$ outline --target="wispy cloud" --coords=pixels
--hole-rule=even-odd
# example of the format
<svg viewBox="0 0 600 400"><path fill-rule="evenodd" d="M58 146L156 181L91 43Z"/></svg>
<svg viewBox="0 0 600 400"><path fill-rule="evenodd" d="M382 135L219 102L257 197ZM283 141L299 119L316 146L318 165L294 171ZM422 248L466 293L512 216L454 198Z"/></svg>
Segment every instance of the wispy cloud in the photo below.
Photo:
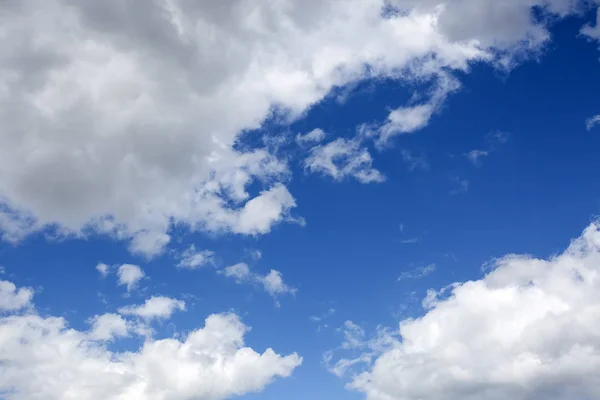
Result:
<svg viewBox="0 0 600 400"><path fill-rule="evenodd" d="M326 133L321 129L317 128L305 134L298 134L296 137L296 141L299 145L304 146L310 145L321 142L325 139Z"/></svg>
<svg viewBox="0 0 600 400"><path fill-rule="evenodd" d="M600 114L594 116L589 118L585 121L586 127L586 128L588 131L595 127L596 125L600 124Z"/></svg>
<svg viewBox="0 0 600 400"><path fill-rule="evenodd" d="M485 149L474 149L463 154L474 166L479 167L481 166L481 162L483 158L489 156L493 152L497 151L500 144L505 144L509 140L510 134L506 132L500 131L494 131L487 134L485 138L487 145Z"/></svg>
<svg viewBox="0 0 600 400"><path fill-rule="evenodd" d="M385 177L377 170L372 165L373 159L367 148L363 147L360 140L356 139L350 139L339 138L331 142L312 148L309 155L305 160L304 165L307 171L320 173L330 176L337 181L342 181L348 178L353 178L362 183L379 183L384 181Z"/></svg>
<svg viewBox="0 0 600 400"><path fill-rule="evenodd" d="M414 244L420 242L424 234L419 235L406 237L398 239L396 240L400 243L405 244ZM405 236L405 232L407 231L407 227L404 223L400 223L399 226L400 233L404 236Z"/></svg>
<svg viewBox="0 0 600 400"><path fill-rule="evenodd" d="M327 320L336 313L336 309L334 308L329 308L329 309L320 315L314 315L309 317L309 320L313 322L318 323L316 330L318 332L322 331L328 328L329 326L325 321Z"/></svg>
<svg viewBox="0 0 600 400"><path fill-rule="evenodd" d="M484 150L474 149L476 150L472 150L465 154L465 155L473 165L477 166L477 167L481 166L481 159L489 155L490 151Z"/></svg>
<svg viewBox="0 0 600 400"><path fill-rule="evenodd" d="M495 131L488 133L486 136L486 140L491 147L494 148L498 144L502 144L507 143L511 135L510 134L510 133L503 131Z"/></svg>
<svg viewBox="0 0 600 400"><path fill-rule="evenodd" d="M336 310L335 308L331 308L319 316L313 316L309 317L310 320L315 322L319 322L330 317L335 314Z"/></svg>
<svg viewBox="0 0 600 400"><path fill-rule="evenodd" d="M287 294L295 295L297 293L297 289L288 285L284 282L282 273L276 270L270 270L269 274L263 275L253 272L246 263L240 263L224 268L220 273L227 277L235 280L239 284L250 284L257 285L263 288L269 295L275 299L275 305L279 308L280 304L278 300L277 300L279 296Z"/></svg>
<svg viewBox="0 0 600 400"><path fill-rule="evenodd" d="M398 281L413 279L417 279L425 277L436 271L436 265L432 263L425 266L420 267L407 271L401 273L398 279Z"/></svg>
<svg viewBox="0 0 600 400"><path fill-rule="evenodd" d="M400 243L405 244L414 244L420 242L421 238L419 237L414 237L406 239L402 239L401 238Z"/></svg>
<svg viewBox="0 0 600 400"><path fill-rule="evenodd" d="M470 183L468 180L459 178L460 177L453 177L451 180L455 186L455 188L450 191L450 194L454 195L468 192Z"/></svg>
<svg viewBox="0 0 600 400"><path fill-rule="evenodd" d="M406 150L402 150L401 152L403 160L408 166L409 171L413 171L417 169L425 170L429 170L429 164L424 157L418 156L414 156L410 151Z"/></svg>
<svg viewBox="0 0 600 400"><path fill-rule="evenodd" d="M192 245L180 255L180 261L177 266L178 268L189 269L197 269L209 264L213 264L215 260L215 252L208 250L202 250L198 251L194 245Z"/></svg>

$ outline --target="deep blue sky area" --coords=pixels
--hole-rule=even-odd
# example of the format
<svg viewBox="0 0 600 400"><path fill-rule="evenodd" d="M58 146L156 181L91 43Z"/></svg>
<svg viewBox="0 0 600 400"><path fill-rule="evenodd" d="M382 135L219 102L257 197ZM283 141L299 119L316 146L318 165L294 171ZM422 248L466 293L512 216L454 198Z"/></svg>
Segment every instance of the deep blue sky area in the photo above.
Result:
<svg viewBox="0 0 600 400"><path fill-rule="evenodd" d="M288 125L274 120L240 138L243 145L259 147L262 135L288 138L279 155L288 159L291 170L287 186L297 203L291 214L307 222L279 224L267 235L246 236L188 231L184 226L172 231L174 238L166 252L152 260L129 252L126 243L105 237L48 239L44 233L32 235L17 244L0 242L0 264L7 270L3 278L35 289L36 306L41 315L65 316L73 328L86 330L88 316L110 312L130 303L141 303L152 294L186 299L187 313L175 313L170 321L156 324L157 338L196 329L212 313L235 311L251 329L244 340L258 352L271 347L281 354L298 352L305 360L290 378L275 381L260 393L245 395L246 399L362 399L364 395L345 389L342 381L326 370L322 354L338 347L344 338L339 328L348 319L360 325L370 336L381 326L396 328L402 319L424 315L421 302L429 289L440 289L452 283L480 279L484 274L482 267L492 259L514 253L546 258L560 254L600 212L600 128L586 129L585 119L600 113L600 77L598 44L578 35L585 19L572 17L552 25L552 39L541 52L506 72L495 69L488 63L473 63L467 72L455 73L462 87L450 95L421 131L395 136L386 147L377 147L371 142L364 144L373 157L373 166L386 177L383 183L363 184L349 178L336 183L330 176L308 171L303 164L303 150L290 144L296 136L320 128L330 137L354 138L360 124L384 121L390 110L405 105L415 87L384 79L364 81L345 91L343 98L332 94L312 107L300 118ZM220 273L225 267L245 261L256 273L265 275L272 269L280 271L286 283L297 289L296 294L274 299L257 285L240 285ZM102 279L95 268L99 261L111 265L139 264L147 275L129 296L123 286L117 286L114 273ZM175 268L179 253L191 245L215 252L215 263L194 271ZM136 349L143 339L130 339L109 345L116 350ZM398 279L429 265L435 268L423 277ZM474 162L466 155L475 149L488 153ZM317 323L309 317L322 315L331 309L336 312ZM421 162L414 169L406 158L407 153ZM255 194L265 188L256 182L249 188ZM262 258L251 256L258 249ZM592 22L594 14L584 16Z"/></svg>

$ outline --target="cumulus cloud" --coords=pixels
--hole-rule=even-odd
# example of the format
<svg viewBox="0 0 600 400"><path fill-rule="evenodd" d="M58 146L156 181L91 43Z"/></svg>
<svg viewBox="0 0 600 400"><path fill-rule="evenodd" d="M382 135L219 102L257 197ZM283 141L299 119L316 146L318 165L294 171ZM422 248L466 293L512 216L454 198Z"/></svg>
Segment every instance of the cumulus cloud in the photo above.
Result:
<svg viewBox="0 0 600 400"><path fill-rule="evenodd" d="M494 261L491 272L479 280L453 284L439 291L431 290L424 302L427 311L421 318L402 320L397 331L380 335L380 341L386 346L368 346L366 370L353 376L349 386L364 393L369 400L507 399L594 399L599 397L598 374L600 366L600 334L596 326L600 313L600 222L594 222L561 254L543 260L523 255L509 255ZM362 346L364 335L359 335L360 340L348 341Z"/></svg>
<svg viewBox="0 0 600 400"><path fill-rule="evenodd" d="M119 337L124 337L129 334L130 324L119 315L110 313L92 317L89 321L92 325L91 329L89 333L90 340L109 341Z"/></svg>
<svg viewBox="0 0 600 400"><path fill-rule="evenodd" d="M297 291L297 289L286 284L283 279L283 275L278 270L271 270L267 275L262 275L251 271L249 266L245 263L239 263L223 269L222 274L227 277L235 280L239 284L254 284L260 286L275 299L282 295L289 294L294 295ZM276 305L279 306L279 304L276 300Z"/></svg>
<svg viewBox="0 0 600 400"><path fill-rule="evenodd" d="M407 83L431 81L433 88L417 95L410 104L396 106L377 132L381 144L396 134L412 132L425 126L457 84L452 71L467 71L471 62L484 61L506 68L525 54L537 51L550 38L544 20L531 18L532 5L561 18L576 9L571 0L518 0L510 2L471 0L450 3L437 0L317 0L257 3L247 0L220 2L158 1L130 3L116 1L27 0L1 3L0 22L9 41L2 42L0 85L0 168L3 172L0 184L0 227L4 240L16 241L31 233L52 226L64 233L78 235L99 232L129 241L131 251L149 255L160 253L171 240L169 233L172 222L196 229L254 235L268 232L273 225L288 220L295 203L284 184L289 177L288 167L265 149L242 151L233 147L243 131L259 127L274 111L293 121L334 89L371 78L387 78ZM254 181L265 187L261 193L247 193ZM358 179L380 180L373 172Z"/></svg>
<svg viewBox="0 0 600 400"><path fill-rule="evenodd" d="M184 301L162 296L154 296L147 300L146 300L144 304L139 306L129 306L123 307L118 310L119 314L136 316L146 320L157 319L165 319L170 318L175 311L182 311L186 310Z"/></svg>
<svg viewBox="0 0 600 400"><path fill-rule="evenodd" d="M103 343L107 340L114 340L128 335L128 323L114 313L92 318L90 331L80 331L70 327L63 317L43 317L35 313L12 313L0 318L0 392L5 400L27 400L35 398L54 399L79 399L98 400L123 398L144 400L173 399L187 400L200 399L220 400L253 392L259 392L275 378L289 376L303 360L296 354L281 356L269 348L261 354L244 345L244 336L249 330L235 314L215 314L206 318L204 326L178 338L172 337L159 340L147 338L137 351L111 352Z"/></svg>
<svg viewBox="0 0 600 400"><path fill-rule="evenodd" d="M104 263L99 263L96 265L96 269L100 274L102 278L105 278L110 273L111 267L108 265Z"/></svg>
<svg viewBox="0 0 600 400"><path fill-rule="evenodd" d="M313 172L318 172L330 176L336 180L341 181L347 178L353 178L362 183L382 182L385 178L380 172L372 167L372 158L368 150L362 147L360 141L356 139L351 140L342 138L338 138L332 142L312 148L310 154L306 159L304 164L305 168Z"/></svg>
<svg viewBox="0 0 600 400"><path fill-rule="evenodd" d="M132 253L145 255L150 258L163 252L165 248L170 241L170 236L166 233L144 230L142 230L135 233L132 238L129 244L129 249Z"/></svg>
<svg viewBox="0 0 600 400"><path fill-rule="evenodd" d="M245 263L239 263L234 265L226 267L223 271L223 273L226 277L234 279L239 283L243 283L246 280L252 276L249 266Z"/></svg>
<svg viewBox="0 0 600 400"><path fill-rule="evenodd" d="M0 312L7 311L13 311L21 309L29 305L33 295L33 290L30 288L17 288L12 282L0 280Z"/></svg>
<svg viewBox="0 0 600 400"><path fill-rule="evenodd" d="M145 273L139 266L130 264L124 264L119 267L117 272L118 278L118 285L126 285L128 293L135 288L140 280L145 277Z"/></svg>
<svg viewBox="0 0 600 400"><path fill-rule="evenodd" d="M215 255L214 251L206 250L202 250L198 251L194 245L192 245L181 254L181 259L178 265L179 268L192 269L196 269L211 263L214 263Z"/></svg>
<svg viewBox="0 0 600 400"><path fill-rule="evenodd" d="M284 282L282 273L276 270L271 270L268 274L260 278L260 280L263 285L265 289L271 296L276 297L283 294L295 294L297 290L291 287Z"/></svg>

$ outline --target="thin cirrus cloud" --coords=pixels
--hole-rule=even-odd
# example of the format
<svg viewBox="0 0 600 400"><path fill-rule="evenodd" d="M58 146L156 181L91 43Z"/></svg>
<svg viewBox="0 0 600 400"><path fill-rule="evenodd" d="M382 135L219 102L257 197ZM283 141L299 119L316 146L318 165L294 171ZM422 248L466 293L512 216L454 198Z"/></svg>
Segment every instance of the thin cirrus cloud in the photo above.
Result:
<svg viewBox="0 0 600 400"><path fill-rule="evenodd" d="M233 148L241 131L257 128L276 109L292 121L330 93L332 89L370 78L390 78L404 83L429 82L430 88L418 93L416 102L398 105L374 128L374 140L383 147L392 137L422 129L460 84L452 72L468 70L471 62L487 62L499 68L510 68L526 52L541 48L549 38L546 27L530 18L531 6L538 5L559 18L579 10L567 0L519 0L490 12L493 2L469 0L441 8L438 1L347 0L342 8L334 1L290 2L290 7L236 0L224 10L214 2L171 2L164 8L157 2L138 3L104 2L73 2L65 0L32 0L18 3L2 2L1 23L9 40L2 43L4 72L1 78L0 117L5 128L0 132L0 168L4 173L0 225L4 240L18 241L34 232L54 227L63 234L83 236L99 232L128 242L130 250L150 257L164 251L171 241L169 230L173 223L207 231L252 235L268 233L277 223L299 220L291 215L297 203L287 188L289 166L266 149L242 151ZM380 181L382 176L367 168L368 174L350 169L350 175L362 181ZM253 182L265 182L265 190L254 194L247 191ZM382 13L383 8L396 6L400 12ZM466 28L462 22L467 19L481 21ZM582 33L593 36L595 31L591 27ZM320 172L331 173L334 169L321 167ZM40 151L30 152L32 143Z"/></svg>
<svg viewBox="0 0 600 400"><path fill-rule="evenodd" d="M405 271L400 274L398 281L417 279L425 277L431 274L436 271L436 264L429 264L424 266L415 268L411 270Z"/></svg>

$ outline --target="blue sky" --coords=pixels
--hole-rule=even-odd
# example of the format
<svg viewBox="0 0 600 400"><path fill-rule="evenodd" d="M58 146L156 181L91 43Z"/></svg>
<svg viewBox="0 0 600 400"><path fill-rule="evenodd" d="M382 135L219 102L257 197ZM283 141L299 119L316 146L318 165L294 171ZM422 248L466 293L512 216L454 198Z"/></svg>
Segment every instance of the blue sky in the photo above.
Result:
<svg viewBox="0 0 600 400"><path fill-rule="evenodd" d="M493 2L398 2L399 37L373 26L386 23L348 11L350 6L381 6L376 0L328 6L312 4L304 10L251 5L241 0L224 9L173 2L182 26L200 19L214 24L210 46L195 36L175 38L164 33L163 20L147 5L71 5L53 0L37 15L35 1L5 10L16 22L7 29L26 45L4 38L6 71L0 81L5 86L0 139L0 231L0 282L0 399L134 398L139 399L361 399L374 400L542 398L597 398L597 355L573 353L577 348L600 349L597 320L600 256L600 187L596 183L600 126L590 122L600 111L600 76L595 4L577 7L557 0L533 11L525 0L495 11ZM213 361L198 360L190 349L151 355L151 345L184 342L202 329L220 345L196 344ZM228 342L228 334L244 336L244 344L260 354L271 347L280 358L247 361L238 341ZM154 376L152 360L176 361L189 350L189 370L166 369ZM289 17L312 41L285 30L285 44L269 28ZM348 21L356 35L305 21ZM462 27L463 7L470 7L480 24ZM257 30L257 42L239 35L229 24ZM51 334L38 334L55 316L65 324ZM61 365L32 348L62 355L69 366ZM164 306L134 308L160 295ZM191 62L179 64L179 52L192 51ZM239 61L223 55L211 41L226 47ZM461 326L472 326L473 340L460 335ZM302 141L297 137L317 130L319 139ZM588 335L569 335L576 323ZM373 36L373 42L361 43L360 31ZM312 64L310 78L304 77L303 62ZM339 158L326 158L334 143ZM48 16L64 15L64 27ZM75 33L68 43L61 42L70 28ZM99 315L113 318L100 328ZM399 109L405 119L390 123ZM211 327L204 320L212 315L218 323ZM514 364L529 356L534 364ZM45 44L40 24L50 33ZM191 382L173 383L184 374ZM507 355L495 354L500 342ZM239 50L248 39L250 52ZM219 370L216 359L230 365ZM420 105L432 112L418 115ZM233 319L252 329L245 332Z"/></svg>

